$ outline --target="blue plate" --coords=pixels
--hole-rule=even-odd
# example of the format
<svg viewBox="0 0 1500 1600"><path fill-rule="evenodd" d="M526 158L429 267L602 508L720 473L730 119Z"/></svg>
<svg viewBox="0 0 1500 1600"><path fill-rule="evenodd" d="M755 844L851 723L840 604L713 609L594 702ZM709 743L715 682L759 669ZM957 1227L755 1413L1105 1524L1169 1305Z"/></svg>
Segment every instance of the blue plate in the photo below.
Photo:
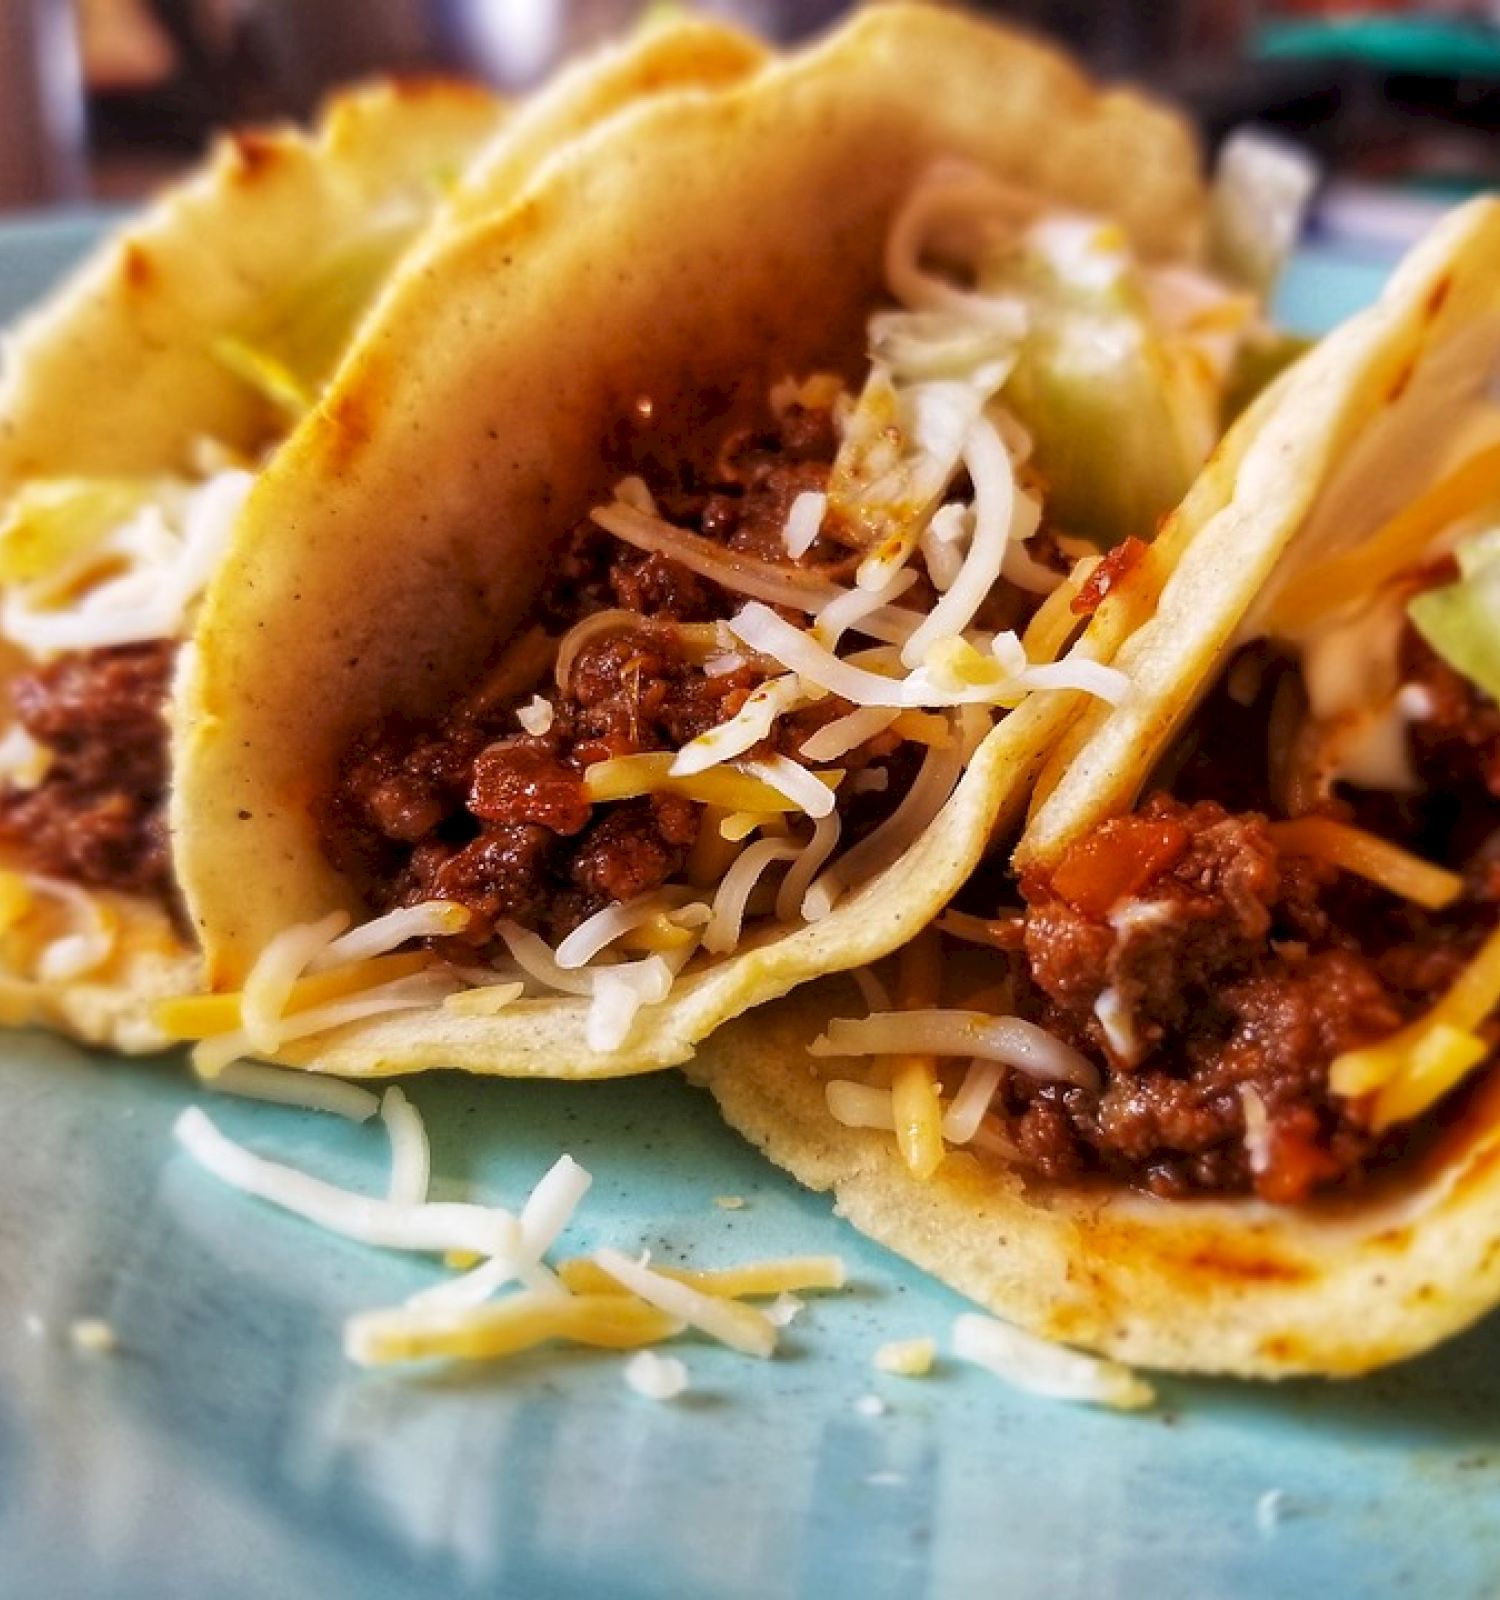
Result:
<svg viewBox="0 0 1500 1600"><path fill-rule="evenodd" d="M1492 1322L1428 1358L1357 1384L1260 1387L1167 1380L1155 1412L1121 1417L1034 1400L948 1361L921 1382L875 1375L869 1358L884 1339L947 1331L962 1302L851 1232L719 1126L708 1100L673 1076L590 1086L488 1083L434 1075L410 1086L432 1129L438 1192L514 1201L565 1148L596 1175L569 1248L611 1242L710 1265L789 1251L841 1251L856 1281L844 1296L812 1298L773 1362L758 1363L700 1343L681 1344L693 1387L677 1404L655 1405L626 1389L617 1356L546 1353L496 1369L411 1376L361 1373L341 1360L339 1324L354 1309L392 1302L435 1276L433 1267L353 1247L216 1186L172 1147L171 1121L199 1096L176 1062L124 1062L31 1034L13 1034L0 1056L0 1595L139 1597L508 1595L530 1597L1010 1596L1224 1600L1253 1596L1493 1596L1500 1586L1500 1327ZM229 1134L339 1182L379 1190L387 1162L382 1132L290 1110L216 1099L210 1109ZM8 316L54 277L96 232L96 221L73 219L0 228L0 309ZM1372 269L1303 259L1289 283L1291 320L1318 325L1374 289ZM106 1318L119 1340L112 1355L74 1350L71 1323Z"/></svg>

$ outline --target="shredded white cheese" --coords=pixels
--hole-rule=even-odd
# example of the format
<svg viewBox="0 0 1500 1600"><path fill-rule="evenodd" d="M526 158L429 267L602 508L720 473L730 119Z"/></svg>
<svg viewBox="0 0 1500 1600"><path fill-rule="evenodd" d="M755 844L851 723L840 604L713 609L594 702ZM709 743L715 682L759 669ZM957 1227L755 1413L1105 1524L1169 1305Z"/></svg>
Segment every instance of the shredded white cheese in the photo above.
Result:
<svg viewBox="0 0 1500 1600"><path fill-rule="evenodd" d="M638 1352L626 1362L623 1371L626 1384L637 1393L650 1400L661 1402L675 1399L689 1388L689 1378L686 1366L679 1358L661 1355L649 1348Z"/></svg>
<svg viewBox="0 0 1500 1600"><path fill-rule="evenodd" d="M162 503L149 505L62 571L30 583L10 585L0 606L0 633L37 657L182 636L189 612L222 559L235 522L254 481L249 471L226 471L189 490L166 494ZM90 575L102 572L111 574L89 583Z"/></svg>
<svg viewBox="0 0 1500 1600"><path fill-rule="evenodd" d="M0 775L18 789L33 789L41 783L52 763L52 752L33 738L23 725L16 723L0 739Z"/></svg>
<svg viewBox="0 0 1500 1600"><path fill-rule="evenodd" d="M92 1354L112 1354L118 1347L117 1336L111 1324L104 1320L95 1318L80 1318L71 1323L69 1331L70 1339L75 1349Z"/></svg>
<svg viewBox="0 0 1500 1600"><path fill-rule="evenodd" d="M334 938L310 958L307 970L317 972L355 964L394 951L411 940L449 936L463 931L472 917L468 909L455 901L432 900L408 907L399 907Z"/></svg>
<svg viewBox="0 0 1500 1600"><path fill-rule="evenodd" d="M789 1326L805 1307L805 1302L798 1296L788 1291L783 1291L765 1310L765 1315L775 1328L780 1329Z"/></svg>
<svg viewBox="0 0 1500 1600"><path fill-rule="evenodd" d="M1254 1086L1242 1083L1239 1088L1245 1123L1244 1141L1251 1171L1258 1176L1269 1169L1271 1158L1269 1118L1264 1100Z"/></svg>
<svg viewBox="0 0 1500 1600"><path fill-rule="evenodd" d="M595 1263L641 1299L744 1354L767 1358L775 1351L776 1329L763 1312L738 1302L715 1297L649 1269L646 1257L634 1262L616 1249L604 1248L594 1254Z"/></svg>
<svg viewBox="0 0 1500 1600"><path fill-rule="evenodd" d="M386 1128L391 1148L391 1168L387 1197L394 1206L419 1206L427 1201L431 1168L430 1146L424 1121L399 1087L393 1085L385 1090L380 1102L380 1114Z"/></svg>
<svg viewBox="0 0 1500 1600"><path fill-rule="evenodd" d="M302 1217L331 1232L377 1247L442 1254L459 1250L485 1256L520 1255L521 1245L518 1221L504 1209L454 1202L402 1205L345 1190L287 1166L259 1156L224 1136L200 1108L188 1107L174 1125L175 1140L201 1166L224 1183Z"/></svg>
<svg viewBox="0 0 1500 1600"><path fill-rule="evenodd" d="M783 531L784 545L788 555L795 560L805 555L817 539L827 504L827 494L811 491L804 491L796 496L791 505Z"/></svg>
<svg viewBox="0 0 1500 1600"><path fill-rule="evenodd" d="M1155 1403L1153 1388L1125 1366L1047 1342L998 1320L975 1313L963 1313L954 1321L953 1348L956 1355L983 1367L1019 1389L1052 1398L1095 1404L1118 1409L1138 1409Z"/></svg>
<svg viewBox="0 0 1500 1600"><path fill-rule="evenodd" d="M1003 1065L998 1062L976 1059L970 1062L959 1088L943 1115L942 1132L945 1142L958 1146L970 1143L978 1131L1003 1074Z"/></svg>
<svg viewBox="0 0 1500 1600"><path fill-rule="evenodd" d="M803 701L804 697L798 678L790 675L767 680L754 689L734 716L691 740L678 753L670 769L672 776L689 776L742 755L768 737L777 718ZM824 798L832 805L832 795L824 789Z"/></svg>
<svg viewBox="0 0 1500 1600"><path fill-rule="evenodd" d="M807 1046L811 1055L822 1057L852 1055L925 1053L948 1057L982 1057L1016 1068L1041 1081L1066 1081L1087 1088L1098 1088L1098 1070L1082 1054L1037 1025L1017 1017L993 1017L978 1011L931 1009L876 1013L861 1019L833 1019L824 1033Z"/></svg>
<svg viewBox="0 0 1500 1600"><path fill-rule="evenodd" d="M216 1093L330 1113L358 1123L366 1122L381 1109L381 1101L374 1093L356 1084L315 1074L250 1063L238 1062L227 1065L215 1074L202 1080L204 1087Z"/></svg>
<svg viewBox="0 0 1500 1600"><path fill-rule="evenodd" d="M527 734L537 738L545 735L552 727L554 719L554 708L552 703L539 695L533 695L532 699L524 706L518 709L516 714L518 723Z"/></svg>
<svg viewBox="0 0 1500 1600"><path fill-rule="evenodd" d="M834 792L807 768L779 753L766 759L741 763L743 770L779 792L810 817L819 819L832 815L836 802Z"/></svg>

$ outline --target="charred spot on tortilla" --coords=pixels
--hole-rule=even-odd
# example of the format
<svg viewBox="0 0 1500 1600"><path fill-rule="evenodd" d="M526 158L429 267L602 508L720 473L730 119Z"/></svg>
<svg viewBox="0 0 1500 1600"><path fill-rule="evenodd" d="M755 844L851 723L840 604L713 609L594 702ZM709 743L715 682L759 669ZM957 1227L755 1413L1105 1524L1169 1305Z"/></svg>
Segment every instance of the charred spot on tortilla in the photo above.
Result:
<svg viewBox="0 0 1500 1600"><path fill-rule="evenodd" d="M157 271L155 262L144 246L134 241L127 241L121 253L122 276L130 289L141 292L151 287L156 278Z"/></svg>
<svg viewBox="0 0 1500 1600"><path fill-rule="evenodd" d="M259 182L288 161L288 152L283 143L275 136L247 130L230 134L226 139L224 147L229 157L229 170L234 181L248 186Z"/></svg>

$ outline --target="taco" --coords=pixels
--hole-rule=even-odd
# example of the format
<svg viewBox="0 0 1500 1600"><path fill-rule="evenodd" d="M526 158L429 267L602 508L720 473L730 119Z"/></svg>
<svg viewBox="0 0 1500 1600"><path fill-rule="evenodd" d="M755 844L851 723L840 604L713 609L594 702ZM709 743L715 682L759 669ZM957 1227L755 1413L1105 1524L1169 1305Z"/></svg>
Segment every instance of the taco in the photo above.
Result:
<svg viewBox="0 0 1500 1600"><path fill-rule="evenodd" d="M715 1040L698 1065L730 1122L869 1233L1025 1329L1149 1366L1255 1375L1354 1374L1426 1349L1500 1300L1500 1087L1493 1072L1499 999L1500 679L1495 652L1500 416L1492 381L1500 355L1500 202L1485 198L1453 214L1397 271L1382 297L1285 374L1232 429L1151 554L1186 541L1155 609L1112 659L1131 687L1116 707L1084 710L1048 758L1019 847L984 868L892 969L865 978L866 998L826 989Z"/></svg>
<svg viewBox="0 0 1500 1600"><path fill-rule="evenodd" d="M0 389L0 657L11 713L0 750L1 967L6 1013L132 1050L166 1042L147 1014L153 997L194 987L201 965L182 912L164 810L171 772L165 716L177 656L256 472L316 400L386 284L419 266L428 242L504 206L556 147L633 99L680 83L722 83L759 65L759 48L726 29L684 21L579 66L511 114L480 87L433 81L383 84L336 98L315 135L284 129L235 134L222 141L206 167L104 245L54 296L11 331Z"/></svg>
<svg viewBox="0 0 1500 1600"><path fill-rule="evenodd" d="M263 478L208 602L184 707L173 829L217 997L160 1013L208 1065L247 1051L351 1076L448 1066L489 1073L605 1076L679 1063L725 1019L821 973L875 960L928 921L962 883L1086 696L1114 697L1123 595L1160 582L1166 563L1131 561L1216 441L1228 370L1256 315L1256 297L1207 273L1200 254L1206 203L1193 141L1175 116L1128 92L1100 92L1043 47L951 12L887 5L732 87L633 108L567 150L512 212L453 240L392 298L324 405ZM1063 661L1054 659L1101 545L1127 549L1106 576L1120 591Z"/></svg>

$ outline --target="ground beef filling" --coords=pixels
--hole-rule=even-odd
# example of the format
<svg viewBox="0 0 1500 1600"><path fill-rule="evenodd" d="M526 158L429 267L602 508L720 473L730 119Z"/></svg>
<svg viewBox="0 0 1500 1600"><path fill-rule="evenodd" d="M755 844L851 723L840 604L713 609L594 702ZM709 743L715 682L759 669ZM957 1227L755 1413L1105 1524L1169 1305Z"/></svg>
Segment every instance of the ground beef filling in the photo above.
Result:
<svg viewBox="0 0 1500 1600"><path fill-rule="evenodd" d="M1022 1164L1053 1180L1101 1173L1163 1195L1254 1190L1271 1202L1298 1202L1322 1186L1351 1183L1409 1147L1409 1130L1376 1137L1353 1105L1330 1094L1327 1069L1340 1053L1376 1041L1428 1008L1448 987L1491 925L1500 895L1500 832L1494 828L1493 796L1500 792L1500 711L1409 632L1402 646L1402 678L1426 689L1431 711L1413 730L1413 749L1426 799L1359 798L1347 807L1358 822L1465 873L1465 896L1441 914L1429 914L1332 869L1279 852L1260 812L1231 813L1213 801L1154 795L1133 815L1108 822L1074 846L1052 875L1022 882L1027 909L1016 940L1025 958L1016 962L1019 1010L1080 1049L1102 1069L1099 1093L1009 1075L995 1108ZM1246 1099L1256 1095L1266 1113L1268 1134L1254 1159L1247 1141Z"/></svg>
<svg viewBox="0 0 1500 1600"><path fill-rule="evenodd" d="M586 522L572 531L537 602L535 621L555 638L592 613L626 609L641 623L591 639L580 650L562 687L551 676L497 701L479 692L435 725L386 724L363 735L346 758L335 794L321 818L325 850L377 909L435 898L457 900L475 913L466 938L487 943L498 919L511 919L555 941L593 912L682 876L699 834L703 808L671 794L594 806L585 794L583 772L597 761L645 752L672 751L735 714L764 675L750 666L709 673L678 627L731 617L744 600L657 554L640 553ZM733 549L785 562L782 528L797 494L824 489L837 441L829 412L793 405L772 432L743 434L727 443L710 478L650 484L665 517ZM832 699L784 721L755 755L795 752L813 728L850 708ZM516 712L534 688L553 703L553 724L539 736L517 732ZM820 538L807 563L846 577L852 554ZM886 737L839 761L845 769L888 759L898 741Z"/></svg>
<svg viewBox="0 0 1500 1600"><path fill-rule="evenodd" d="M18 723L49 753L50 762L40 783L31 789L8 783L0 791L0 841L17 848L34 870L90 886L152 895L169 902L171 870L164 810L168 776L167 729L164 712L176 648L169 640L67 654L15 680L11 692Z"/></svg>

